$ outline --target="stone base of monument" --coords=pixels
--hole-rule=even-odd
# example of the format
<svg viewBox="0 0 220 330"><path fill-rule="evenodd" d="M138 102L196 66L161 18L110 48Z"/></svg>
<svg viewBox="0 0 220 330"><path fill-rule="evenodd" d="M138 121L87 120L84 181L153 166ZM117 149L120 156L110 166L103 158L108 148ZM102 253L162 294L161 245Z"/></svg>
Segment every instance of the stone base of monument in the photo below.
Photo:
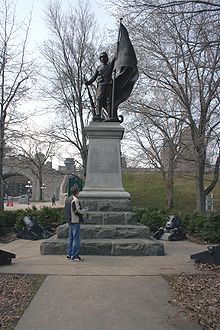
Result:
<svg viewBox="0 0 220 330"><path fill-rule="evenodd" d="M137 218L136 214L132 212L131 198L129 193L124 190L122 183L120 142L123 136L124 128L117 122L93 122L84 129L89 139L88 157L85 187L79 194L82 209L86 210L84 217L84 222L81 226L81 254L86 255L133 255L137 256L144 255L164 255L164 247L162 243L150 237L149 229L145 226L137 223ZM68 224L58 227L57 235L45 241L41 245L41 254L66 254L68 231Z"/></svg>
<svg viewBox="0 0 220 330"><path fill-rule="evenodd" d="M131 212L102 211L94 212L91 211L84 214L84 222L81 226L81 249L80 253L83 255L112 255L116 256L123 255L132 256L151 255L164 255L164 245L150 236L149 228L141 224L137 223L136 214ZM40 247L41 251L41 254L46 255L52 254L61 255L66 254L68 233L68 224L65 224L58 227L57 231L57 235L50 238L43 242Z"/></svg>

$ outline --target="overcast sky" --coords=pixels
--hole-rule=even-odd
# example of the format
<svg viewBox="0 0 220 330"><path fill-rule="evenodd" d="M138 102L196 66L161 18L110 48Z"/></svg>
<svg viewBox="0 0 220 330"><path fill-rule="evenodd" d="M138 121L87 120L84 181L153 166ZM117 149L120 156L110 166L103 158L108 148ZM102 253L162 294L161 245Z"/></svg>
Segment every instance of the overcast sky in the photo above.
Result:
<svg viewBox="0 0 220 330"><path fill-rule="evenodd" d="M49 0L15 0L17 5L16 6L16 17L19 23L25 20L27 23L30 17L31 11L32 13L30 31L29 31L27 47L31 55L32 56L39 61L41 57L39 51L40 46L44 41L48 39L48 30L45 21L45 15L44 11ZM96 18L100 33L103 37L105 30L114 28L117 24L115 20L109 14L108 16L107 10L102 6L105 4L105 0L88 0L89 5L91 10ZM25 111L31 107L32 108L36 109L36 113L40 111L41 102L37 101L30 104L26 102L21 106ZM60 0L61 3L64 9L68 8L69 4L73 6L74 2L77 6L78 0Z"/></svg>
<svg viewBox="0 0 220 330"><path fill-rule="evenodd" d="M32 11L31 25L29 34L28 43L28 48L34 56L34 57L40 59L37 55L39 51L39 47L42 42L47 39L48 34L46 25L45 21L45 17L44 10L49 0L16 0L17 5L16 8L16 17L19 22L23 21L25 18L26 22L30 16L30 12ZM52 118L48 114L43 115L41 111L45 109L45 104L36 97L35 99L30 102L25 101L25 102L21 104L22 111L35 112L35 116L30 118L29 125L40 126L44 127ZM91 11L93 11L95 15L98 25L102 31L106 29L114 28L116 24L115 20L110 16L101 4L105 4L105 0L89 0ZM77 3L77 0L61 0L62 5L65 9L69 4ZM57 167L60 162L53 161L53 166Z"/></svg>
<svg viewBox="0 0 220 330"><path fill-rule="evenodd" d="M29 38L30 42L36 46L45 39L47 34L47 30L46 25L44 19L45 17L44 10L49 0L16 0L17 4L17 8L16 13L19 20L26 18L27 20L32 9L32 16L30 33ZM89 2L91 9L94 13L97 20L97 22L101 29L109 28L114 27L115 21L109 14L108 16L107 10L102 6L105 4L105 0L89 0ZM63 7L67 8L69 4L77 3L77 0L62 0L61 2Z"/></svg>

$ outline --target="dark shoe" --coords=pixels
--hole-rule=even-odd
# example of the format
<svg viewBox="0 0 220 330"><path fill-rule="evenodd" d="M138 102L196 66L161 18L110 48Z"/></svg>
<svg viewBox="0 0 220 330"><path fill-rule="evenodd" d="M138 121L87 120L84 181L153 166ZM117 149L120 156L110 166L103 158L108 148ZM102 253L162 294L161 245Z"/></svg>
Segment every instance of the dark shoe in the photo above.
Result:
<svg viewBox="0 0 220 330"><path fill-rule="evenodd" d="M78 256L74 258L71 258L71 261L76 262L84 261L84 259L79 256Z"/></svg>
<svg viewBox="0 0 220 330"><path fill-rule="evenodd" d="M65 256L68 258L66 259L71 259L71 256L69 255Z"/></svg>

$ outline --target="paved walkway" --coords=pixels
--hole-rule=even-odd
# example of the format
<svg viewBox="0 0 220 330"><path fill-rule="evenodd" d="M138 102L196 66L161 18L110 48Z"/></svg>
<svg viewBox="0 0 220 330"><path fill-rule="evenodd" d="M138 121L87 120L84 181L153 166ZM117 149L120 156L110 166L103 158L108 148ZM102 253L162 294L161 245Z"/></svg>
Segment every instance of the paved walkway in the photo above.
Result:
<svg viewBox="0 0 220 330"><path fill-rule="evenodd" d="M47 274L46 279L16 326L15 330L47 330L51 328L55 330L164 330L186 330L201 329L192 320L188 319L180 308L172 305L168 302L171 296L171 292L166 282L161 275L169 273L196 272L193 262L189 259L191 254L205 250L205 247L187 241L177 242L164 242L166 255L158 257L141 257L85 256L85 262L79 263L74 263L68 260L63 256L41 256L39 247L42 241L17 240L6 245L0 244L0 249L15 253L16 257L10 266L1 266L0 271L4 273L24 273Z"/></svg>
<svg viewBox="0 0 220 330"><path fill-rule="evenodd" d="M31 202L28 204L21 204L17 202L15 202L14 201L13 206L7 206L6 202L4 205L4 210L11 211L19 209L23 209L32 208L32 206L36 206L37 208L41 208L45 206L50 207L52 208L51 201L47 201L43 202ZM64 202L56 201L56 205L52 207L64 207Z"/></svg>

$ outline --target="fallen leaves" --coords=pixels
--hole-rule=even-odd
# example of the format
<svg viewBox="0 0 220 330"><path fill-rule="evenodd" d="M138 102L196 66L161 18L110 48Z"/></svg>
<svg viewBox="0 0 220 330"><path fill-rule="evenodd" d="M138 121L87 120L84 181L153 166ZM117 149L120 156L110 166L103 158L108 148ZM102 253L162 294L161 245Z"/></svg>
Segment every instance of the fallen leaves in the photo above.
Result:
<svg viewBox="0 0 220 330"><path fill-rule="evenodd" d="M203 265L201 273L197 274L189 274L183 273L179 274L165 275L164 277L173 289L173 298L169 301L172 303L178 304L186 310L190 315L192 317L197 320L202 327L202 329L207 329L220 330L220 274L219 269L211 270L209 266Z"/></svg>
<svg viewBox="0 0 220 330"><path fill-rule="evenodd" d="M192 274L181 273L181 274L164 275L164 277L173 289L173 296L170 298L169 303L177 304L184 308L188 315L197 320L203 330L220 330L220 267L200 264L199 267L200 272ZM43 281L45 277L41 275L1 274L0 275L0 329L12 330L25 310Z"/></svg>
<svg viewBox="0 0 220 330"><path fill-rule="evenodd" d="M14 329L14 327L17 322L30 302L32 298L43 281L45 277L41 275L32 275L10 274L0 274L0 329L8 329L6 330Z"/></svg>

